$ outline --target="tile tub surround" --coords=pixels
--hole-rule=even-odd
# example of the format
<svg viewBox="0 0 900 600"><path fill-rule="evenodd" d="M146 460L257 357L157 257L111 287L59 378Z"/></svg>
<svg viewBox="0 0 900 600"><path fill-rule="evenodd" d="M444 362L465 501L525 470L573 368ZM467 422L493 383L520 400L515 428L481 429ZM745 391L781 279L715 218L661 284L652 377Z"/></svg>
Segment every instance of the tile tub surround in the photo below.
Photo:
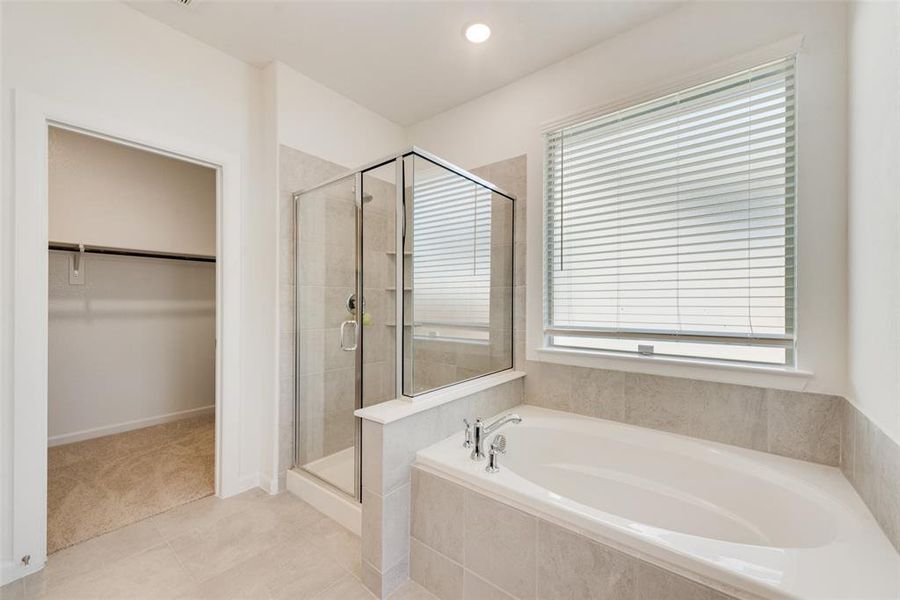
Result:
<svg viewBox="0 0 900 600"><path fill-rule="evenodd" d="M851 600L900 598L900 557L839 469L782 456L526 405L516 408L524 422L504 432L510 442L499 473L486 474L483 463L473 463L452 436L419 452L414 467L513 509L550 522L606 546L727 594L742 598L843 598ZM427 522L436 512L441 522L455 511L434 500L455 498L445 485L425 485L414 479L411 536L484 578L488 575L469 562L473 555L488 563L492 573L502 570L490 560L503 552L517 556L516 565L531 561L515 540L485 552L465 537L460 561L457 540L438 524ZM473 527L485 539L503 538L485 522L513 528L512 519L496 515ZM515 597L526 597L518 575L507 580L488 577L489 581ZM473 516L465 512L466 537L472 529ZM413 554L410 564L415 578L417 559Z"/></svg>
<svg viewBox="0 0 900 600"><path fill-rule="evenodd" d="M410 520L411 468L416 452L463 429L462 419L495 415L521 403L523 395L523 380L519 378L477 392L404 417L385 424L371 420L363 420L363 450L362 563L363 581L372 592L381 597L386 597L408 578L410 565L409 526Z"/></svg>
<svg viewBox="0 0 900 600"><path fill-rule="evenodd" d="M525 394L527 404L631 424L772 453L831 466L839 466L841 451L841 406L845 400L838 396L788 391L687 379L528 361Z"/></svg>
<svg viewBox="0 0 900 600"><path fill-rule="evenodd" d="M846 400L842 406L841 470L862 498L896 549L900 554L900 446L850 403Z"/></svg>
<svg viewBox="0 0 900 600"><path fill-rule="evenodd" d="M845 399L839 396L789 391L527 361L526 365L525 402L529 404L691 436L832 466L838 466L860 495L894 546L900 551L900 446Z"/></svg>
<svg viewBox="0 0 900 600"><path fill-rule="evenodd" d="M412 472L412 506L410 575L413 580L443 600L581 599L598 598L613 600L723 600L733 597L685 578L466 488L414 466Z"/></svg>

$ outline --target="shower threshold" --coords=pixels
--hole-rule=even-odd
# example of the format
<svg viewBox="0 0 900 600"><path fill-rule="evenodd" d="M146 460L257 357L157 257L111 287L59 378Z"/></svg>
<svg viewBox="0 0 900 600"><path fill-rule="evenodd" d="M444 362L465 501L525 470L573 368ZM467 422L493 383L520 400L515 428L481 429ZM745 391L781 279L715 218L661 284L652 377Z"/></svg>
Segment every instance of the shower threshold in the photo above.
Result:
<svg viewBox="0 0 900 600"><path fill-rule="evenodd" d="M361 503L343 493L333 486L326 483L316 475L309 472L303 467L296 466L286 473L286 485L288 492L296 496L335 521L356 535L361 535ZM350 472L352 477L352 463Z"/></svg>
<svg viewBox="0 0 900 600"><path fill-rule="evenodd" d="M352 446L302 465L302 468L316 476L351 495L354 493L354 462L355 448Z"/></svg>

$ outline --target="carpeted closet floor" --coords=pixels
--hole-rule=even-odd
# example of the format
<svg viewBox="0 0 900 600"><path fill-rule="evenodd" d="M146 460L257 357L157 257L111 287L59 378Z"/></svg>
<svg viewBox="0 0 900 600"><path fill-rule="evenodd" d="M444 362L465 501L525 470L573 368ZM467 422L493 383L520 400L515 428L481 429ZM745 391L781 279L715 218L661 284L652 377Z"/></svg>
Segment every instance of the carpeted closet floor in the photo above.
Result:
<svg viewBox="0 0 900 600"><path fill-rule="evenodd" d="M215 427L213 415L192 418L75 443L48 448L48 554L214 493Z"/></svg>

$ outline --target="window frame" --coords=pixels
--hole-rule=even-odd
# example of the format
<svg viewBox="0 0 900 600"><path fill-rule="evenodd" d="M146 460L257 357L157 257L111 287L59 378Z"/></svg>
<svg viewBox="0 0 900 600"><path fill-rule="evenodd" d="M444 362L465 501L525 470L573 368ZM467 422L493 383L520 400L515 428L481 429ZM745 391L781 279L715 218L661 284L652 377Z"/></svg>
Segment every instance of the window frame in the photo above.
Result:
<svg viewBox="0 0 900 600"><path fill-rule="evenodd" d="M798 368L797 353L799 334L797 310L799 286L797 272L799 244L798 239L799 170L798 151L798 120L799 94L797 82L798 50L793 49L778 54L745 59L743 63L694 77L692 81L669 86L627 101L619 102L604 109L581 113L545 127L542 136L542 199L541 306L539 359L570 364L583 364L595 357L617 361L637 361L662 365L678 365L703 368L711 367L760 373L767 373L808 378L813 374ZM790 297L790 315L793 322L789 338L781 343L776 335L771 345L785 348L785 363L765 362L684 354L653 353L649 354L605 348L585 348L554 344L553 337L575 334L589 339L628 339L666 342L693 341L749 348L766 346L767 336L718 335L696 335L663 331L648 333L626 332L609 328L591 328L591 332L552 326L552 280L549 215L551 198L548 189L552 169L549 164L550 146L554 136L565 129L579 126L623 110L627 110L660 100L672 95L771 64L790 60L794 82L792 106L794 117L792 140L794 145L791 172L794 200L790 208L793 221L792 256L784 263L794 268L793 285L785 284L785 298ZM742 345L738 342L743 339L757 339L757 343Z"/></svg>

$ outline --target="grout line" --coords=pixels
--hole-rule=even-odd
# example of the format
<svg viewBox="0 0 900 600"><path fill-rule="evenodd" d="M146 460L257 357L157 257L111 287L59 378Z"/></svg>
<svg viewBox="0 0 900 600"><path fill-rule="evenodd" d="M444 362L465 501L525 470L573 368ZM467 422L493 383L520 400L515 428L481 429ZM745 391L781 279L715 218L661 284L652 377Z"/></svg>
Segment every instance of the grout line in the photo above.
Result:
<svg viewBox="0 0 900 600"><path fill-rule="evenodd" d="M333 582L321 590L313 596L312 596L311 600L315 600L322 597L325 593L334 588L338 586L347 576L347 574L342 575ZM365 587L365 584L361 580L353 574L349 573L350 577L354 580L358 582ZM371 593L366 586L365 590ZM372 593L373 598L376 597Z"/></svg>
<svg viewBox="0 0 900 600"><path fill-rule="evenodd" d="M454 565L459 567L465 570L465 566L457 561L447 556L438 550L435 549L428 544L421 540L417 538L411 536L411 538L421 545L443 558Z"/></svg>
<svg viewBox="0 0 900 600"><path fill-rule="evenodd" d="M466 536L468 522L469 510L469 492L464 487L462 491L463 495L463 507L462 540L462 565L464 569L467 562L467 534Z"/></svg>
<svg viewBox="0 0 900 600"><path fill-rule="evenodd" d="M535 563L534 578L534 598L538 598L538 581L539 567L538 569L540 550L540 538L541 520L536 517L532 517L535 521L534 548Z"/></svg>
<svg viewBox="0 0 900 600"><path fill-rule="evenodd" d="M482 582L489 587L494 589L502 594L511 598L517 598L517 597L501 588L497 585L488 580L474 572L466 568L464 572L468 573L473 577L478 579ZM535 598L537 598L536 591L535 589ZM464 582L465 580L465 573L464 574Z"/></svg>
<svg viewBox="0 0 900 600"><path fill-rule="evenodd" d="M171 540L167 539L164 539L164 544L170 551L174 557L176 561L186 573L193 583L201 583L201 581L187 566L184 562L179 554L174 548L171 544Z"/></svg>

